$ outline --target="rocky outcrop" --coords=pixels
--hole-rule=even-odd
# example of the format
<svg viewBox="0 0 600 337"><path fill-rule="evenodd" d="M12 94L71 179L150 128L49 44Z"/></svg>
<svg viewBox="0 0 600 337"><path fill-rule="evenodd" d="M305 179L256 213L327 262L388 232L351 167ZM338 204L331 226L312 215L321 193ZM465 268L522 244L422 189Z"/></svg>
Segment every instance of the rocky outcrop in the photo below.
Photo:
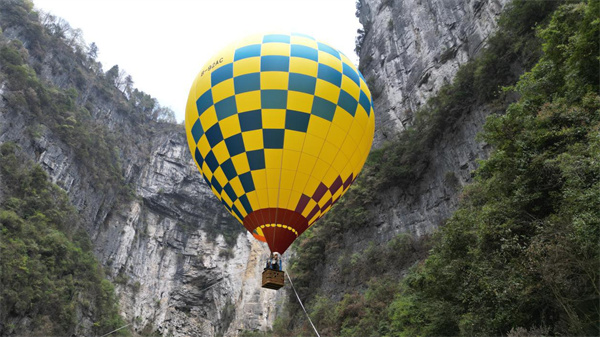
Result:
<svg viewBox="0 0 600 337"><path fill-rule="evenodd" d="M393 141L396 135L412 125L415 114L444 84L452 81L460 65L472 60L483 47L488 36L495 31L498 17L508 0L469 1L402 0L362 0L358 2L359 18L364 27L365 34L360 45L360 68L373 94L376 125L374 148L380 147L387 141ZM340 300L352 285L339 283L343 273L337 262L347 260L349 255L361 256L369 247L385 245L399 233L407 233L417 239L436 230L449 218L458 205L460 190L472 181L472 173L477 167L477 159L486 158L490 147L476 140L476 134L480 132L491 109L484 105L475 105L465 111L435 139L429 153L421 153L426 162L418 179L402 187L391 187L379 192L368 210L371 215L368 225L345 232L328 253L325 270L320 275L318 292L329 295L334 300ZM405 270L395 270L400 276Z"/></svg>
<svg viewBox="0 0 600 337"><path fill-rule="evenodd" d="M430 0L361 0L359 4L360 20L364 27L365 34L360 51L361 70L367 81L373 94L376 119L375 146L378 146L390 136L412 124L412 120L416 111L446 83L451 82L460 65L472 59L484 45L487 37L496 29L498 16L509 0L446 0L442 1Z"/></svg>
<svg viewBox="0 0 600 337"><path fill-rule="evenodd" d="M41 59L31 57L30 61L39 71L40 80L57 88L68 89L74 81L69 74L80 76L77 104L85 107L94 120L106 127L108 133L125 140L112 150L120 154L122 181L130 190L130 197L93 177L94 171L81 160L73 146L61 140L61 136L20 108L9 104L4 82L0 82L0 143L14 142L47 172L51 180L66 191L73 205L78 211L94 246L95 253L115 286L120 300L122 314L133 330L142 335L154 333L173 336L237 336L240 330L266 331L273 323L277 292L260 288L262 262L268 253L266 245L261 245L228 213L203 181L190 155L182 125L142 121L126 109L125 95L114 88L106 88L90 69L82 68L74 71L65 67L76 67L69 57L75 58L65 46L46 46L46 52ZM12 39L22 41L25 46L30 45L20 26L12 26L4 29L1 42L6 43Z"/></svg>
<svg viewBox="0 0 600 337"><path fill-rule="evenodd" d="M414 115L444 84L451 82L459 67L475 57L484 46L486 40L496 29L498 16L510 0L444 1L422 0L401 1L393 0L360 0L359 5L360 21L364 26L365 34L360 51L361 69L373 93L376 118L375 148L382 145L386 140L412 124ZM393 188L387 191L374 211L378 220L375 225L377 241L384 241L399 232L407 232L418 236L432 231L446 220L458 204L458 193L462 187L470 182L472 172L477 166L476 160L487 157L488 146L475 140L491 110L481 104L465 111L460 119L438 136L431 153L425 154L430 160L420 179L404 190Z"/></svg>
<svg viewBox="0 0 600 337"><path fill-rule="evenodd" d="M108 267L116 283L124 315L132 321L136 330L142 332L154 331L175 336L196 335L236 335L239 329L264 330L272 324L272 319L267 319L274 306L277 293L260 287L261 262L268 253L266 246L258 244L250 234L226 212L203 181L191 159L183 130L179 127L154 139L156 146L136 181L136 199L108 216L102 228L92 235L98 254ZM227 243L219 229L227 230L234 238L232 243Z"/></svg>
<svg viewBox="0 0 600 337"><path fill-rule="evenodd" d="M182 126L166 126L151 139L151 151L145 162L139 158L130 159L124 170L129 181L135 186L135 198L124 205L114 204L115 195L99 193L87 181L85 172L75 160L72 152L45 128L37 138L30 139L24 131L28 125L8 110L0 114L1 135L0 142L13 141L36 155L35 159L49 174L52 180L68 192L74 204L88 220L88 232L94 244L97 255L115 284L120 299L122 314L137 332L146 333L154 331L175 336L198 335L219 335L236 336L239 330L265 330L272 325L277 292L260 288L262 260L268 253L266 246L261 245L226 212L203 181L191 159ZM233 239L226 243L222 229Z"/></svg>
<svg viewBox="0 0 600 337"><path fill-rule="evenodd" d="M26 130L28 125L18 114L4 110L0 114L0 142L12 141L17 143L48 172L52 181L67 191L74 205L81 211L97 255L115 284L120 299L122 314L138 333L158 332L175 336L201 335L206 336L217 335L236 336L239 330L266 330L272 325L277 292L259 287L263 259L268 253L266 246L261 245L250 235L224 209L203 181L191 159L182 126L165 126L152 137L149 156L139 158L130 158L124 168L126 179L135 186L135 198L123 205L115 204L116 195L102 193L89 183L86 171L75 159L73 152L47 129L42 127L37 137L31 138ZM231 238L228 243L220 230L225 230Z"/></svg>

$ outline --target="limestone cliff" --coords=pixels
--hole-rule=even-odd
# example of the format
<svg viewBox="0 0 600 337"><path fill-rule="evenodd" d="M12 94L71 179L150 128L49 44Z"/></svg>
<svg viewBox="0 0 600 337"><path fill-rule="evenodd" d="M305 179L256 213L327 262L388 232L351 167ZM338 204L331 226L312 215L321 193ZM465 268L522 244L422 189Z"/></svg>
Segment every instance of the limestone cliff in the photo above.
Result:
<svg viewBox="0 0 600 337"><path fill-rule="evenodd" d="M46 26L41 24L36 13L23 11L27 4L18 0L2 4L0 47L11 46L27 58L27 67L35 71L36 79L52 93L67 91L74 94L73 110L83 111L93 129L112 139L116 146L108 151L117 155L122 189L101 181L89 155L81 151L60 131L69 124L49 126L46 122L55 120L37 115L14 99L23 93L8 89L9 77L0 77L0 143L14 142L49 174L51 180L67 192L71 201L82 217L98 258L104 266L108 278L115 284L123 317L134 333L185 336L237 335L240 330L265 330L272 326L277 292L260 288L260 277L267 248L257 243L224 209L203 181L193 162L188 149L183 126L147 120L138 114L131 94L107 82L108 75L95 60L86 58L80 45L69 45L67 39L51 33L52 22ZM97 146L108 146L103 141L91 140Z"/></svg>
<svg viewBox="0 0 600 337"><path fill-rule="evenodd" d="M508 0L450 1L417 0L411 1L377 0L361 0L358 5L359 18L365 29L360 50L360 67L373 94L376 119L375 147L381 146L388 138L412 125L415 112L445 84L451 82L459 67L476 56L484 45L487 38L497 28L497 19ZM399 232L408 232L419 236L436 228L455 210L459 189L471 180L471 172L476 166L476 159L486 157L488 149L486 145L476 141L475 136L481 129L490 111L484 106L478 106L463 114L459 121L455 122L446 134L440 134L432 153L428 154L431 159L422 177L407 190L389 189L377 207L378 220L375 226L380 240L384 240Z"/></svg>
<svg viewBox="0 0 600 337"><path fill-rule="evenodd" d="M268 254L266 247L254 242L253 237L241 230L241 225L229 216L207 187L191 160L182 127L177 127L153 139L153 149L146 163L135 178L136 194L138 198L112 212L92 237L97 247L98 254L109 268L116 279L123 312L132 320L139 331L153 331L173 335L235 335L238 329L264 330L273 323L269 316L275 308L275 292L259 288L263 257ZM234 232L233 238L229 244L220 233L220 227Z"/></svg>
<svg viewBox="0 0 600 337"><path fill-rule="evenodd" d="M123 169L126 180L132 183L136 197L125 204L115 204L116 195L103 193L90 185L86 170L77 162L72 150L46 128L38 138L27 137L27 122L12 111L3 108L0 117L0 142L12 141L27 149L49 174L52 180L68 192L73 202L87 219L88 232L94 244L97 255L117 287L123 316L132 324L134 331L148 333L154 331L175 336L194 335L236 335L238 329L265 330L271 325L275 304L276 292L260 288L260 274L262 270L262 260L267 254L267 248L259 244L233 219L227 214L203 181L192 161L181 125L164 125L159 127L153 137L149 137L149 153L141 158L128 158ZM220 231L223 227L232 234L231 243L227 243Z"/></svg>
<svg viewBox="0 0 600 337"><path fill-rule="evenodd" d="M395 131L402 130L411 124L415 112L446 83L451 82L459 66L472 59L485 44L485 40L497 27L497 20L503 8L510 0L473 0L469 1L453 0L444 1L428 0L361 0L358 4L361 22L365 33L359 55L362 72L367 81L374 96L374 103L377 124L375 140L376 147Z"/></svg>
<svg viewBox="0 0 600 337"><path fill-rule="evenodd" d="M373 94L376 125L374 148L381 148L412 125L417 111L425 106L428 99L434 96L444 84L451 83L460 66L477 57L486 40L496 30L498 17L509 1L428 1L360 0L357 5L359 18L364 27L364 35L358 37L360 68ZM418 154L425 163L415 179L407 183L381 189L367 207L368 221L359 227L341 232L335 244L327 245L325 269L315 273L318 280L310 281L311 293L326 294L334 301L340 301L345 294L364 288L365 284L341 279L348 274L340 262L352 265L351 261L366 255L371 247L384 247L400 233L406 233L416 240L440 227L457 207L461 188L472 181L472 172L477 166L477 159L486 158L490 150L488 145L477 141L476 136L482 129L486 119L493 109L483 104L477 103L460 112L458 119L444 127L427 148L428 152ZM407 268L411 262L407 261L403 268ZM403 275L400 267L396 275Z"/></svg>

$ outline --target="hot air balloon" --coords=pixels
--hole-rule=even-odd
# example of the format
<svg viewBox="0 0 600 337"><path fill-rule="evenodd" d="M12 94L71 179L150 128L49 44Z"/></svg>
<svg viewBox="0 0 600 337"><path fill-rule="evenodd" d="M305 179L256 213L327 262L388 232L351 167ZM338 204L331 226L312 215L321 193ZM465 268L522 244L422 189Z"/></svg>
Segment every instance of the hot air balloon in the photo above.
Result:
<svg viewBox="0 0 600 337"><path fill-rule="evenodd" d="M346 191L362 169L372 144L375 123L371 94L363 77L350 60L336 49L306 34L256 34L229 46L209 60L197 75L189 93L185 120L187 139L192 156L205 181L226 208L256 239L266 242L272 252L284 253L293 241L325 214Z"/></svg>

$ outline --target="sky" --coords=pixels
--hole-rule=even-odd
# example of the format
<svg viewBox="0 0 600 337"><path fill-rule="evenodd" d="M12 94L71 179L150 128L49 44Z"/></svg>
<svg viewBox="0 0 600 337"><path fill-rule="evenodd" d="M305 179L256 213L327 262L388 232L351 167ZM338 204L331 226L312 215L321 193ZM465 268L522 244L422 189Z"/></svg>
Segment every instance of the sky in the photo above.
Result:
<svg viewBox="0 0 600 337"><path fill-rule="evenodd" d="M64 19L75 29L81 29L86 44L95 43L99 49L97 60L101 62L105 72L116 64L122 70L133 77L134 87L156 98L161 106L170 107L175 113L178 122L183 121L188 93L194 79L207 61L227 45L248 35L265 32L296 32L309 35L336 48L358 64L358 58L354 52L355 40L360 24L355 16L355 0L32 0L36 8Z"/></svg>

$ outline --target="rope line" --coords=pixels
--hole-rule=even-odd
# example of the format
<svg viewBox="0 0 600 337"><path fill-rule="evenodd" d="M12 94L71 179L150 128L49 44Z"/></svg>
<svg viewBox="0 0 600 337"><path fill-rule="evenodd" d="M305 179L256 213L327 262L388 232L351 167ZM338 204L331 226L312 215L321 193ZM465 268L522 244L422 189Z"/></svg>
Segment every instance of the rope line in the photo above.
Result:
<svg viewBox="0 0 600 337"><path fill-rule="evenodd" d="M309 316L297 292L289 275L289 272L286 272L287 277L294 292L298 300L298 301L307 317L309 322L311 325L315 333L318 337L320 337L320 335L317 330Z"/></svg>
<svg viewBox="0 0 600 337"><path fill-rule="evenodd" d="M219 280L211 285L198 291L198 292L202 292L211 288L219 284L227 279L226 277L222 277L221 280Z"/></svg>
<svg viewBox="0 0 600 337"><path fill-rule="evenodd" d="M105 334L99 337L104 337L109 335L122 329L132 324L130 323L117 329Z"/></svg>

